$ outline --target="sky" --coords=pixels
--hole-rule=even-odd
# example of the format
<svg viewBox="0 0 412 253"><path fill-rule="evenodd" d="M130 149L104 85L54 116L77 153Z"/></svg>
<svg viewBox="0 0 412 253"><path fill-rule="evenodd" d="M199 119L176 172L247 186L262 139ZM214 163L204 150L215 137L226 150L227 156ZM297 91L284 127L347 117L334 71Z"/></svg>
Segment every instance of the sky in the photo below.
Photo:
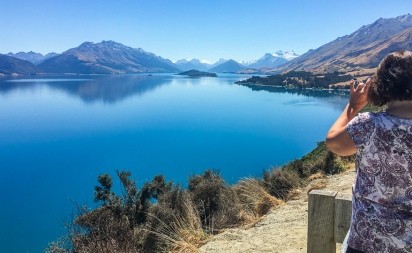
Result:
<svg viewBox="0 0 412 253"><path fill-rule="evenodd" d="M172 61L194 58L214 63L221 58L242 61L257 60L266 53L273 53L279 50L287 51L292 50L300 55L311 49L315 49L339 37L350 34L364 25L370 24L380 18L392 18L412 12L412 0L285 0L281 1L271 0L130 0L0 0L0 54L35 51L44 54L52 52L61 53L86 41L97 43L103 40L112 40L134 48L140 48Z"/></svg>

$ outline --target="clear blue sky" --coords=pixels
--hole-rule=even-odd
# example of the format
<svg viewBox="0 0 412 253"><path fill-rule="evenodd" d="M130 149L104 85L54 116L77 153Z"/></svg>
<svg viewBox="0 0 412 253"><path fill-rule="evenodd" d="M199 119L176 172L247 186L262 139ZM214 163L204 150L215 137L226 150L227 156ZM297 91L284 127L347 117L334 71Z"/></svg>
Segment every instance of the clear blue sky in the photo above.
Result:
<svg viewBox="0 0 412 253"><path fill-rule="evenodd" d="M221 58L240 60L255 60L267 53L272 53L278 50L292 50L301 55L310 49L314 49L339 37L352 33L363 25L369 24L381 17L385 18L394 17L412 12L412 0L285 0L281 1L269 0L136 0L0 0L0 53L33 51L45 54L51 52L61 53L70 48L76 47L87 40L96 43L105 40L112 40L134 48L140 48L165 58L173 60L192 58L214 62Z"/></svg>

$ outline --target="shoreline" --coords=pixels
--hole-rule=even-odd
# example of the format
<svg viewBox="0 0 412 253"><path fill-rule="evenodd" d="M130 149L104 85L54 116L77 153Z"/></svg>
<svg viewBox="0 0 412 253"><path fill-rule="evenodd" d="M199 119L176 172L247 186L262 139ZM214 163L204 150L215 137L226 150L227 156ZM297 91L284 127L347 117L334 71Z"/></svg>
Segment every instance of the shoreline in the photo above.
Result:
<svg viewBox="0 0 412 253"><path fill-rule="evenodd" d="M235 84L239 85L248 86L252 86L276 88L280 88L294 90L302 90L300 89L306 90L325 91L345 91L350 92L350 90L348 89L337 89L327 88L329 89L323 88L316 88L312 87L306 88L290 87L283 86L279 85L268 85L252 83L239 83L235 82Z"/></svg>

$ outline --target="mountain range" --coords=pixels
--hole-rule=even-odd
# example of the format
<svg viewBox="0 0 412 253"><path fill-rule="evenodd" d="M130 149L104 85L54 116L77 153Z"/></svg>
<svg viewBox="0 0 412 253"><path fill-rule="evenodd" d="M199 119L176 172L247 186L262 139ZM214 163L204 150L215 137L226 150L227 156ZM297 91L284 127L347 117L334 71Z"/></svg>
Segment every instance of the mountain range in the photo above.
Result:
<svg viewBox="0 0 412 253"><path fill-rule="evenodd" d="M252 64L260 64L269 67L277 66L281 62L288 62L287 55L283 56L283 52L279 51L275 54L267 54L257 61L243 62L244 65L231 59L230 60L222 59L213 64L201 61L197 59L184 60L180 60L174 63L169 60L145 51L141 48L135 49L113 41L103 41L99 43L85 42L79 46L68 50L60 54L52 53L45 55L33 52L24 53L20 52L16 54L10 53L2 56L0 64L5 67L0 68L0 74L13 74L56 73L61 74L66 73L89 74L118 74L131 73L154 72L178 72L196 69L202 71L211 70L215 72L226 72L233 73L247 68L246 66Z"/></svg>
<svg viewBox="0 0 412 253"><path fill-rule="evenodd" d="M195 69L202 71L223 72L235 72L249 68L253 68L257 69L263 67L275 67L285 63L299 56L293 51L281 51L281 50L274 53L267 53L262 57L257 60L247 61L236 61L232 59L228 60L220 58L216 63L212 64L195 59L183 59L175 62L176 65L181 69L185 71ZM222 64L226 64L216 69L215 68Z"/></svg>
<svg viewBox="0 0 412 253"><path fill-rule="evenodd" d="M382 58L390 52L406 49L412 51L412 15L408 14L397 17L385 19L381 18L371 24L363 26L355 32L338 38L314 50L310 50L303 55L299 56L292 51L288 52L279 51L273 54L268 53L256 61L243 62L221 59L213 65L196 59L182 60L174 62L138 48L132 48L113 41L103 41L99 43L85 42L79 46L68 50L58 55L54 53L43 56L34 52L0 55L0 74L60 73L99 74L114 74L152 72L177 72L195 69L202 71L219 72L232 72L272 74L294 70L304 70L317 73L344 72L376 67Z"/></svg>
<svg viewBox="0 0 412 253"><path fill-rule="evenodd" d="M26 60L36 65L50 58L59 55L56 53L49 53L45 55L31 51L29 52L20 52L15 54L10 52L6 55L9 56L14 57L22 60Z"/></svg>

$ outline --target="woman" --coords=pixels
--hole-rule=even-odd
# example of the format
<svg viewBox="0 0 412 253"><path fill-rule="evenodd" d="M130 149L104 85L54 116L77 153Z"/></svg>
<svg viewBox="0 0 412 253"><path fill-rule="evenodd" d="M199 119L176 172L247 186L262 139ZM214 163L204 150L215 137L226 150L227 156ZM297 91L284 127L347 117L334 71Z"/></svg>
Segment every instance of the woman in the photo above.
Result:
<svg viewBox="0 0 412 253"><path fill-rule="evenodd" d="M327 135L326 140L328 148L336 154L344 156L356 154L357 177L353 187L352 215L351 226L348 239L348 252L412 252L412 53L407 51L392 53L385 57L380 64L375 75L365 83L361 83L355 88L353 79L350 84L351 90L349 103L341 115L332 126ZM369 102L374 105L387 105L386 111L377 113L362 113L356 116L357 112Z"/></svg>

